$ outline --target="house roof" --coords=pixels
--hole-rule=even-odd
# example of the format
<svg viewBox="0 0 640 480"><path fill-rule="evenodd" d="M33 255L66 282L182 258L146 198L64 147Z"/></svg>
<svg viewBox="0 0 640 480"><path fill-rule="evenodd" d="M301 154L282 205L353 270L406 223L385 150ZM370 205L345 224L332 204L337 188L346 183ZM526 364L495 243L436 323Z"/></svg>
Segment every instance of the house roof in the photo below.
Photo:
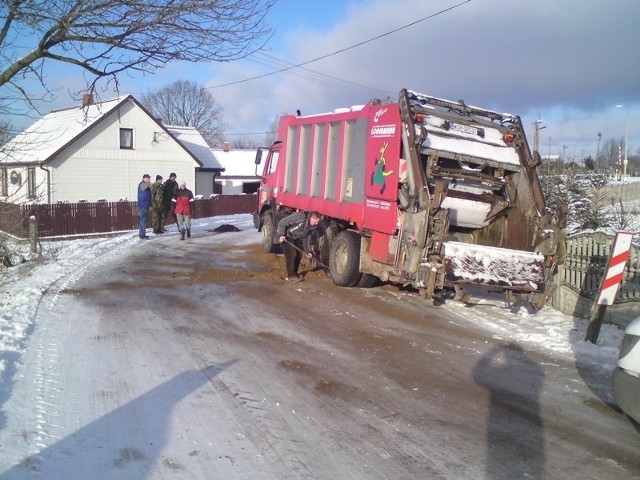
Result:
<svg viewBox="0 0 640 480"><path fill-rule="evenodd" d="M32 163L36 164L45 162L55 155L75 139L98 123L102 118L132 97L128 96L124 98L107 101L85 107L79 106L53 111L41 118L11 140L3 147L0 153L0 164L19 164Z"/></svg>
<svg viewBox="0 0 640 480"><path fill-rule="evenodd" d="M247 150L243 149L225 151L222 149L212 149L213 154L217 160L224 168L224 176L229 177L256 177L255 170L255 165L256 149Z"/></svg>
<svg viewBox="0 0 640 480"><path fill-rule="evenodd" d="M174 129L187 129L191 127L176 127L171 131L155 119L131 94L121 99L115 99L93 104L85 107L79 106L52 111L34 123L3 146L0 152L0 165L20 164L39 164L44 163L55 157L58 153L86 132L95 126L110 113L128 101L132 102L136 105L174 139L199 165L203 165L205 161L211 161L212 154L198 131L194 129L188 132L178 132ZM206 147L206 151L199 146L200 141Z"/></svg>
<svg viewBox="0 0 640 480"><path fill-rule="evenodd" d="M192 155L200 160L202 169L211 169L224 170L224 167L219 163L199 131L195 127L177 126L164 126Z"/></svg>

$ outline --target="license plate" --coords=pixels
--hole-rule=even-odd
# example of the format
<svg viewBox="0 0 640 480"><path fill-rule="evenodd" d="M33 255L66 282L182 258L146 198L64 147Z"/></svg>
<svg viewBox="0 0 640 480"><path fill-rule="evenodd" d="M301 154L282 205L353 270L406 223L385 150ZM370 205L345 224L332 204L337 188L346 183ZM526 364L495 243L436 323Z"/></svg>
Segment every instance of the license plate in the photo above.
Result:
<svg viewBox="0 0 640 480"><path fill-rule="evenodd" d="M447 121L444 121L444 128L447 130L453 130L458 132L472 135L477 136L484 138L484 129L466 125L456 123Z"/></svg>

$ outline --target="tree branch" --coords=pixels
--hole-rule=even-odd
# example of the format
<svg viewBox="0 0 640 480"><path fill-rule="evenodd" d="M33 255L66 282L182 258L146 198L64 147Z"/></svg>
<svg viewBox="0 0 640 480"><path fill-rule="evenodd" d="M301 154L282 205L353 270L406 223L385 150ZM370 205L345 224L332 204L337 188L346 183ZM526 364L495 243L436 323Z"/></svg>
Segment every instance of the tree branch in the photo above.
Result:
<svg viewBox="0 0 640 480"><path fill-rule="evenodd" d="M0 87L16 85L19 75L22 82L34 74L33 65L42 60L62 62L81 67L93 78L87 82L92 88L100 78L109 77L116 80L118 75L128 70L152 72L174 59L193 62L210 61L228 61L242 58L261 48L270 37L272 31L264 24L264 17L276 0L77 0L53 3L48 0L14 0L0 4L0 13L6 18L0 30ZM16 46L18 37L22 42L32 39L31 46ZM35 75L36 79L47 89L43 76Z"/></svg>

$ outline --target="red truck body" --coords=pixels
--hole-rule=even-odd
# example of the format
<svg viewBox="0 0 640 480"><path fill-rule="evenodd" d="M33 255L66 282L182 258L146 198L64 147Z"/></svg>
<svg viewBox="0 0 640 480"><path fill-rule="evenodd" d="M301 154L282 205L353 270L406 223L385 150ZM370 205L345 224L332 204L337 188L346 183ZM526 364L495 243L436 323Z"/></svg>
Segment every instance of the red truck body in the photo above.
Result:
<svg viewBox="0 0 640 480"><path fill-rule="evenodd" d="M537 293L536 304L540 303L556 259L559 229L545 213L544 200L535 170L538 158L529 151L520 118L402 90L398 102L374 100L366 104L319 115L280 117L277 140L270 148L264 163L255 224L263 233L265 252L277 250L274 235L278 219L295 210L317 211L323 215L327 227L323 239L324 256L334 282L340 286L369 285L375 280L410 283L428 297L446 288L470 285L499 287L509 291ZM258 152L256 163L262 163L263 151Z"/></svg>
<svg viewBox="0 0 640 480"><path fill-rule="evenodd" d="M396 187L399 175L400 137L401 120L398 109L385 105L368 105L328 114L313 116L313 129L309 123L309 117L284 116L280 119L278 138L288 139L272 149L272 153L288 159L297 158L301 161L286 161L285 167L265 172L260 195L261 204L272 198L277 199L277 203L309 211L317 210L326 215L350 222L359 230L367 229L392 235L396 230ZM364 141L350 141L357 136Z"/></svg>

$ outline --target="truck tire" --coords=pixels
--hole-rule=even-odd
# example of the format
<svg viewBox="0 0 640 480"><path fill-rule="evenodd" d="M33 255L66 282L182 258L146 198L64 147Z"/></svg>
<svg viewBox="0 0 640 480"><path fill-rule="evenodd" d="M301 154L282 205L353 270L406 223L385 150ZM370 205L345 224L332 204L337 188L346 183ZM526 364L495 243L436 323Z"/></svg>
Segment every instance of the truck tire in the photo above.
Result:
<svg viewBox="0 0 640 480"><path fill-rule="evenodd" d="M360 242L359 236L355 232L344 230L337 234L331 245L329 264L329 271L331 279L335 285L345 287L352 287L358 284L362 276L359 270Z"/></svg>
<svg viewBox="0 0 640 480"><path fill-rule="evenodd" d="M330 228L324 228L323 233L319 236L318 240L319 258L321 262L325 265L329 265L330 257L331 246L334 240L335 236L334 231Z"/></svg>
<svg viewBox="0 0 640 480"><path fill-rule="evenodd" d="M271 212L265 212L262 216L262 230L263 239L262 243L264 252L269 254L272 253L276 253L278 249L278 245L274 243L275 227L274 228L273 216Z"/></svg>

